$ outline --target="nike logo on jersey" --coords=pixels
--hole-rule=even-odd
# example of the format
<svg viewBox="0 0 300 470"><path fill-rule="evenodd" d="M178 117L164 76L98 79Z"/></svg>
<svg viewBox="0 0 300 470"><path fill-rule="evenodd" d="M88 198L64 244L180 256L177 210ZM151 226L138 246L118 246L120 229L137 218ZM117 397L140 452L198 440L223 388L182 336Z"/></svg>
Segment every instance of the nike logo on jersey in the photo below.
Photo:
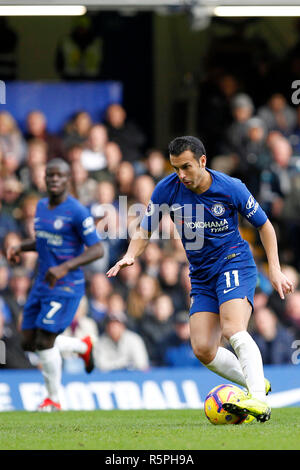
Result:
<svg viewBox="0 0 300 470"><path fill-rule="evenodd" d="M236 289L236 287L232 287L234 288L226 289L223 290L224 294L225 294L235 289Z"/></svg>
<svg viewBox="0 0 300 470"><path fill-rule="evenodd" d="M171 208L173 212L178 210L185 207L184 206L184 205L180 206L174 207Z"/></svg>

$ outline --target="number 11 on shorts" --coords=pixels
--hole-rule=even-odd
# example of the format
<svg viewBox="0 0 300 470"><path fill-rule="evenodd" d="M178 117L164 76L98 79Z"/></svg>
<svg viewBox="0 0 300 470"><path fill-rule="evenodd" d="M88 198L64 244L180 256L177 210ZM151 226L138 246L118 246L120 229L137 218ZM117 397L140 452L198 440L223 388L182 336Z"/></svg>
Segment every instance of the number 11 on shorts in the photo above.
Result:
<svg viewBox="0 0 300 470"><path fill-rule="evenodd" d="M234 270L230 272L230 271L225 272L224 274L226 281L226 288L237 287L241 284L239 284L239 279L238 270ZM233 281L233 287L232 284L232 279Z"/></svg>

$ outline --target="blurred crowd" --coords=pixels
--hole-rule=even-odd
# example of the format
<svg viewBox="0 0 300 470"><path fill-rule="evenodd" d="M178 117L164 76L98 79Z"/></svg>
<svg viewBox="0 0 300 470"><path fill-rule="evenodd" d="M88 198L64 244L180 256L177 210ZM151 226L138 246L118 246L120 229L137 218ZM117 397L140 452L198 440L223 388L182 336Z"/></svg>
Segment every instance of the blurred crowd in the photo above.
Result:
<svg viewBox="0 0 300 470"><path fill-rule="evenodd" d="M171 171L166 153L161 149L148 147L146 138L139 126L129 120L125 109L120 104L112 104L107 108L104 122L93 122L88 112L79 110L56 136L47 132L47 117L40 110L31 110L26 121L26 133L22 133L13 116L6 111L0 112L0 248L0 338L5 341L7 349L7 368L36 368L38 364L34 354L23 352L20 346L20 325L23 308L36 272L37 254L32 252L23 253L20 264L14 267L8 265L4 255L6 247L34 236L33 223L37 201L46 194L44 176L46 163L54 157L60 157L69 162L72 172L71 193L90 209L97 222L97 228L103 239L105 257L85 267L87 285L86 294L71 325L64 334L81 338L90 335L95 339L95 366L100 370L140 369L145 371L150 367L202 367L193 354L190 343L188 318L190 281L188 264L180 240L174 236L151 240L144 253L134 265L122 270L116 278L110 279L104 274L125 252L129 243L128 224L136 221L133 215L123 210L120 196L126 196L127 210L135 203L145 210L156 183ZM299 281L300 259L299 241L300 233L300 107L292 106L280 92L273 93L265 104L257 108L249 94L236 89L233 75L224 74L218 83L229 113L227 125L223 127L212 153L208 154L208 167L239 177L246 183L273 223L277 232L283 269L294 282L295 292L282 301L269 283L265 257L256 232L247 221L241 219L241 232L251 245L258 268L259 274L250 331L260 347L265 365L291 363L294 341L300 338L300 292ZM79 371L81 366L75 357L65 355L65 369ZM168 218L163 217L160 228L161 236L165 231L174 235L173 222ZM205 142L205 129L199 127L199 134ZM213 149L210 140L208 148Z"/></svg>

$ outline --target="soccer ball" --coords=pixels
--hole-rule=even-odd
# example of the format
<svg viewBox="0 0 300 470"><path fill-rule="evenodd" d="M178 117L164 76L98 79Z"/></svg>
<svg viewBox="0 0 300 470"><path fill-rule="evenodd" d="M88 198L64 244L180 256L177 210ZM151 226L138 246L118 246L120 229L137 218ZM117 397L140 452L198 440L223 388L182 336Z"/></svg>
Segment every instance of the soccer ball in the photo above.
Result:
<svg viewBox="0 0 300 470"><path fill-rule="evenodd" d="M234 385L230 384L223 384L217 386L210 391L205 400L204 407L205 412L206 416L211 423L216 425L227 424L240 424L244 422L247 417L247 414L240 416L230 413L224 410L222 406L224 402L230 402L234 400L238 400L246 395L245 392L238 387Z"/></svg>

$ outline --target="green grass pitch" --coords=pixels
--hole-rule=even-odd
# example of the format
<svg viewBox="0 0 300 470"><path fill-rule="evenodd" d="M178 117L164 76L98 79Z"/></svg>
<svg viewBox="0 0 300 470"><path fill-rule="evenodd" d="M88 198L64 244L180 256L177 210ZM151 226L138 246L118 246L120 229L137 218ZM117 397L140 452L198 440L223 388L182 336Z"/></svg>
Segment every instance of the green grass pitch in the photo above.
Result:
<svg viewBox="0 0 300 470"><path fill-rule="evenodd" d="M0 450L213 450L300 450L300 407L288 407L273 410L271 421L264 423L253 422L249 424L235 425L215 426L209 423L202 410L124 411L117 410L109 411L71 411L52 413L22 412L6 412L0 413Z"/></svg>

